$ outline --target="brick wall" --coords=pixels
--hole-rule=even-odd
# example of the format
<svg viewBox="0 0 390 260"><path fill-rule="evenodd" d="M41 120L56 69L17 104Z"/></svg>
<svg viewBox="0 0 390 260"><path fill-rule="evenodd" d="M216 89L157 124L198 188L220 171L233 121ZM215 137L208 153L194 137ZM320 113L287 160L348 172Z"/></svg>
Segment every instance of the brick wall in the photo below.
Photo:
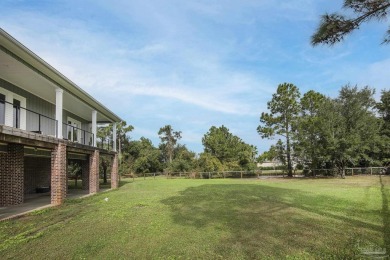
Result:
<svg viewBox="0 0 390 260"><path fill-rule="evenodd" d="M59 143L57 147L52 151L51 162L51 204L57 205L62 204L66 197L67 189L67 174L66 167L67 163L66 156L66 145L63 143Z"/></svg>
<svg viewBox="0 0 390 260"><path fill-rule="evenodd" d="M92 155L90 155L89 162L89 193L97 193L99 190L99 151L97 150L96 149Z"/></svg>
<svg viewBox="0 0 390 260"><path fill-rule="evenodd" d="M6 206L15 205L23 203L24 197L24 149L23 145L15 144L8 144L7 153L1 153L0 156L0 206Z"/></svg>
<svg viewBox="0 0 390 260"><path fill-rule="evenodd" d="M36 187L49 187L51 184L51 158L35 157L24 157L24 194L36 193Z"/></svg>
<svg viewBox="0 0 390 260"><path fill-rule="evenodd" d="M116 153L115 156L113 158L111 166L111 188L114 189L118 188L119 187L119 183L118 166L118 156Z"/></svg>

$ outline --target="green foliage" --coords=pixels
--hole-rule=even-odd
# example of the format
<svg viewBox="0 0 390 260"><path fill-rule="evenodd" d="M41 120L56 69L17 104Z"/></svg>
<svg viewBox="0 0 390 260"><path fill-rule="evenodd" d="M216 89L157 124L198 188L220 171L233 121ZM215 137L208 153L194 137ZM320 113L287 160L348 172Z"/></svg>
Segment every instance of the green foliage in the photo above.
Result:
<svg viewBox="0 0 390 260"><path fill-rule="evenodd" d="M210 154L210 153L205 152L200 154L199 163L200 171L205 172L212 172L223 171L224 169L224 167L221 162L218 158Z"/></svg>
<svg viewBox="0 0 390 260"><path fill-rule="evenodd" d="M107 181L108 170L111 168L112 162L110 157L102 155L99 159L99 170L100 174L103 179L103 183L105 184L109 183Z"/></svg>
<svg viewBox="0 0 390 260"><path fill-rule="evenodd" d="M277 91L272 97L272 100L267 103L267 106L270 113L262 112L260 119L261 124L256 128L262 138L270 138L276 135L282 136L286 139L282 150L285 150L287 162L288 174L292 178L292 158L291 144L294 139L294 132L296 128L298 117L300 110L299 100L300 94L298 88L294 85L290 83L283 83L278 86Z"/></svg>
<svg viewBox="0 0 390 260"><path fill-rule="evenodd" d="M323 147L321 144L321 137L320 133L322 129L321 120L319 113L322 106L325 101L325 96L317 92L311 90L304 94L300 101L301 109L297 124L296 141L297 141L294 147L295 152L299 158L301 163L307 166L312 169L320 168L320 159L322 155Z"/></svg>
<svg viewBox="0 0 390 260"><path fill-rule="evenodd" d="M385 20L388 16L388 10L390 6L390 1L386 0L344 0L344 8L356 15L356 17L348 18L346 16L335 13L331 14L326 14L321 17L320 25L312 37L311 42L314 46L321 43L332 45L343 40L346 35L359 28L361 24L374 19L379 20ZM389 29L382 43L390 43L390 29Z"/></svg>
<svg viewBox="0 0 390 260"><path fill-rule="evenodd" d="M113 124L109 124L98 127L97 137L100 142L98 142L98 146L99 146L104 149L110 150L112 149L113 137ZM117 144L116 144L118 152L121 156L121 150L123 149L123 145L127 142L128 142L129 137L126 135L130 132L135 128L131 125L127 125L126 121L122 121L116 124L116 140Z"/></svg>
<svg viewBox="0 0 390 260"><path fill-rule="evenodd" d="M228 128L222 125L221 127L212 126L202 139L202 142L204 146L204 152L210 155L212 157L204 157L206 158L210 158L214 157L218 159L227 171L228 170L253 169L254 167L255 157L257 153L256 147L250 145L245 143L241 138L230 133Z"/></svg>
<svg viewBox="0 0 390 260"><path fill-rule="evenodd" d="M378 141L379 151L377 154L377 157L379 161L383 162L384 165L390 165L390 147L389 142L390 144L390 90L383 90L381 93L381 97L380 102L377 103L377 108L380 115L381 124L380 135L380 140Z"/></svg>
<svg viewBox="0 0 390 260"><path fill-rule="evenodd" d="M178 144L175 148L174 154L175 154L174 158L172 162L168 167L168 171L173 172L187 172L192 170L197 167L196 166L196 161L195 156L197 155L193 152L188 150L186 146Z"/></svg>
<svg viewBox="0 0 390 260"><path fill-rule="evenodd" d="M375 103L373 96L375 91L367 87L360 89L348 85L341 88L338 98L332 99L312 90L305 93L301 99L297 100L298 95L289 95L286 90L287 86L277 92L268 104L270 113L262 113L261 120L263 124L258 127L259 134L264 138L268 138L277 135L286 137L286 143L280 140L258 159L260 161L276 159L289 166L289 154L293 155L296 163L301 164L308 169L335 168L344 176L346 167L354 167L380 166L390 161L390 149L388 144L390 140L389 121L389 91L382 91L381 102ZM288 142L292 143L292 151L288 151ZM377 118L377 108L381 117Z"/></svg>
<svg viewBox="0 0 390 260"><path fill-rule="evenodd" d="M373 110L375 103L373 97L374 91L367 87L360 90L356 87L351 87L347 85L340 90L339 98L333 100L327 99L324 103L322 109L318 112L321 119L321 142L324 148L324 158L328 159L333 165L339 169L340 173L344 176L344 169L349 165L354 166L358 165L363 161L371 161L369 154L376 148L376 142L380 126Z"/></svg>
<svg viewBox="0 0 390 260"><path fill-rule="evenodd" d="M69 163L67 165L67 176L70 177L74 178L75 182L75 187L77 187L77 181L80 177L81 178L82 173L82 169L79 162L75 161L69 161Z"/></svg>
<svg viewBox="0 0 390 260"><path fill-rule="evenodd" d="M160 147L162 151L167 162L171 163L173 159L175 146L178 140L181 139L181 131L174 131L171 125L167 125L159 129L158 134L161 140L161 145Z"/></svg>
<svg viewBox="0 0 390 260"><path fill-rule="evenodd" d="M152 141L146 138L142 137L139 141L131 141L126 147L126 151L128 155L127 160L129 162L132 164L132 168L135 173L140 173L157 172L162 171L161 158L161 154L159 150L153 146Z"/></svg>

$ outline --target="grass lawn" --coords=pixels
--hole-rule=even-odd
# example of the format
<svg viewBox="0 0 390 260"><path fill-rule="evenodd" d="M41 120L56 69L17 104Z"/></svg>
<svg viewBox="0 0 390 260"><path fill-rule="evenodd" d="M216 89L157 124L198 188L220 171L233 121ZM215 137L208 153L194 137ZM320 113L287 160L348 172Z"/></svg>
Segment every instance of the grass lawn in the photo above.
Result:
<svg viewBox="0 0 390 260"><path fill-rule="evenodd" d="M190 259L248 259L281 258L299 259L326 258L355 258L367 251L386 250L390 255L390 177L362 176L343 179L273 179L265 180L225 179L197 180L185 179L143 178L124 180L120 189L99 194L85 199L69 200L62 206L40 211L15 220L0 222L0 259Z"/></svg>

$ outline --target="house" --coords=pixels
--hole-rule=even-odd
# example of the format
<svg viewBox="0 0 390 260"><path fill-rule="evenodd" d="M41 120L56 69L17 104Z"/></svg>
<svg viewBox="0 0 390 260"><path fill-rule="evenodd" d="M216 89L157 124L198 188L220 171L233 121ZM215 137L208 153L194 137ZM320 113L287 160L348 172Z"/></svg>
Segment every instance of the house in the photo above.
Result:
<svg viewBox="0 0 390 260"><path fill-rule="evenodd" d="M276 159L268 161L265 161L261 163L257 163L257 168L274 168L274 169L278 167L283 166L283 163L280 161Z"/></svg>
<svg viewBox="0 0 390 260"><path fill-rule="evenodd" d="M114 123L122 121L119 117L11 36L0 28L0 206L16 205L23 203L26 194L37 192L37 188L50 190L52 204L61 204L67 196L67 173L66 169L68 160L76 160L80 163L82 170L83 188L89 190L89 193L96 193L99 189L99 157L103 155L112 158L111 181L111 188L118 188L118 157L116 151L115 130L113 134L113 147L111 151L100 149L96 146L97 125L101 123Z"/></svg>

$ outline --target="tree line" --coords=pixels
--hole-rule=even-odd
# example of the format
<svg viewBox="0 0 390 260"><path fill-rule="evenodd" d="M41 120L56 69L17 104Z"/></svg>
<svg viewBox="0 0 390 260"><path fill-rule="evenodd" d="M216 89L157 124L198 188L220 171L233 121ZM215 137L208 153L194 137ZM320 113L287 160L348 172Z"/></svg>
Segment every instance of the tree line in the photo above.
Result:
<svg viewBox="0 0 390 260"><path fill-rule="evenodd" d="M260 125L256 128L259 135L263 138L275 139L275 144L267 151L258 156L257 147L246 143L239 137L231 133L226 126L212 126L202 139L204 150L200 155L190 150L184 145L179 142L182 137L182 132L174 130L171 125L165 125L156 132L161 140L158 146L154 146L150 139L142 137L138 140L132 140L128 135L134 128L124 122L117 124L117 147L119 155L120 169L121 174L139 174L155 172L209 172L232 171L248 171L256 169L257 162L262 162L266 160L277 160L284 165L289 176L293 176L293 168L297 166L304 168L309 175L315 169L333 169L344 177L346 167L365 167L390 165L390 90L381 91L380 101L376 102L374 98L375 90L368 87L360 88L348 85L341 88L336 98L330 98L318 92L311 90L301 95L298 87L290 83L284 83L279 85L271 100L267 104L268 112L263 112L260 117ZM98 128L98 147L110 149L112 142L112 124ZM105 177L110 161L102 158L101 169Z"/></svg>
<svg viewBox="0 0 390 260"><path fill-rule="evenodd" d="M374 100L375 90L368 87L360 88L348 85L341 88L336 98L330 98L318 92L311 90L301 96L298 87L290 83L279 84L276 92L267 104L269 112L262 112L260 119L260 124L257 129L262 138L278 138L277 143L260 156L260 160L267 160L277 159L286 165L289 177L293 172L293 165L299 165L309 172L315 169L335 169L344 178L346 167L363 167L388 165L390 161L390 90L382 90L379 103Z"/></svg>
<svg viewBox="0 0 390 260"><path fill-rule="evenodd" d="M138 140L132 140L127 134L134 129L131 125L127 126L126 122L121 122L117 127L117 143L119 158L119 169L121 174L139 174L157 172L173 173L174 172L211 172L232 170L237 171L247 170L252 170L256 168L257 148L244 142L241 138L231 133L229 129L223 125L219 127L213 126L204 135L202 139L202 143L204 147L204 152L197 154L190 150L184 144L178 143L182 136L182 132L174 130L171 125L166 125L160 128L157 133L160 139L160 143L157 147L153 145L152 141L148 138L142 137ZM99 127L98 132L98 147L106 149L111 149L112 145L112 124ZM103 158L101 170L105 173L109 162Z"/></svg>

